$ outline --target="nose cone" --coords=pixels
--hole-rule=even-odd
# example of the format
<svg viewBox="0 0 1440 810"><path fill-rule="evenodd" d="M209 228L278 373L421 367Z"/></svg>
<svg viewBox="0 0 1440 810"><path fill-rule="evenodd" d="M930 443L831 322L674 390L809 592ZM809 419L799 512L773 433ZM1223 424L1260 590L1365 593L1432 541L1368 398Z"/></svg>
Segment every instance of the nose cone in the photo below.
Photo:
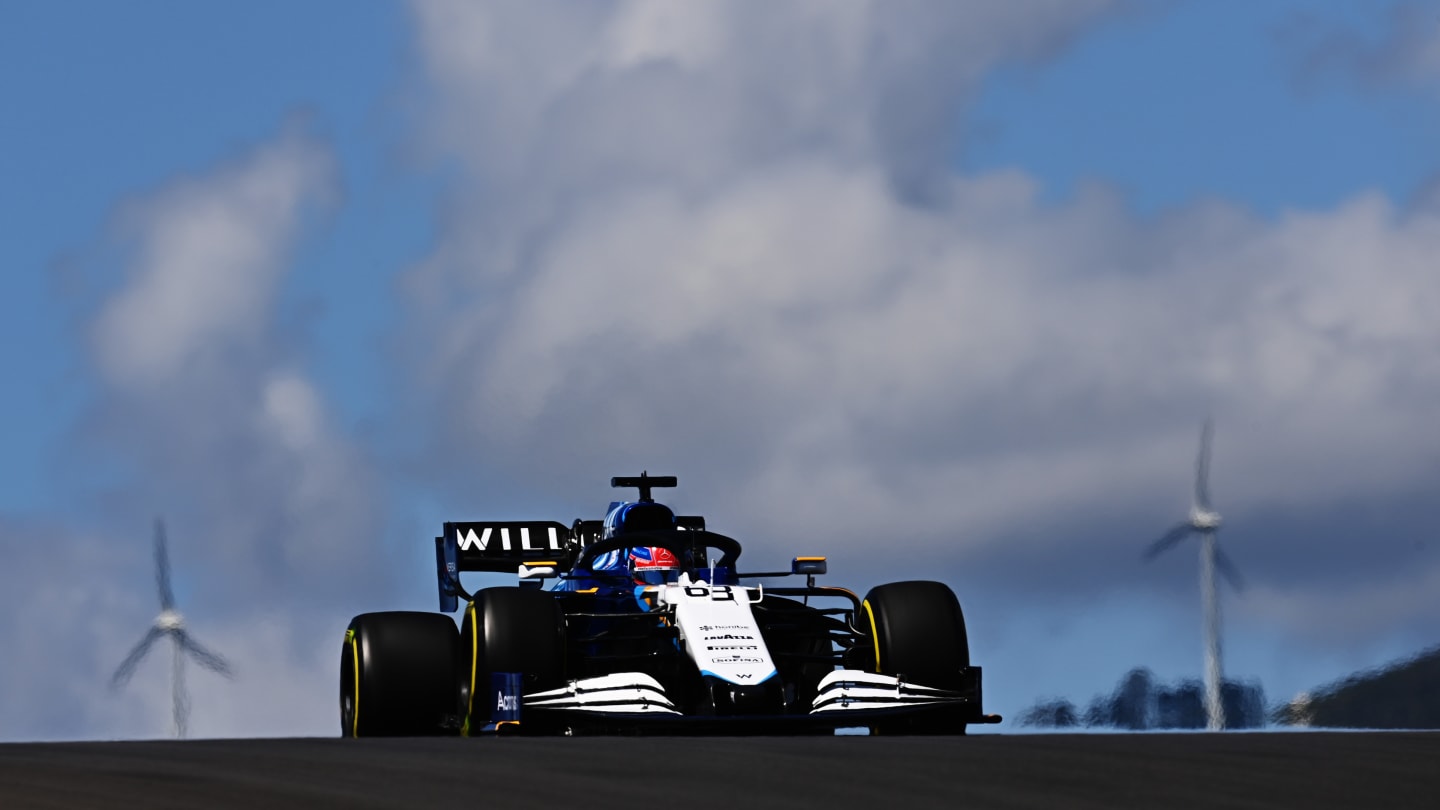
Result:
<svg viewBox="0 0 1440 810"><path fill-rule="evenodd" d="M183 629L184 625L183 617L177 612L172 610L165 610L155 619L155 626L160 629L166 631L174 631Z"/></svg>
<svg viewBox="0 0 1440 810"><path fill-rule="evenodd" d="M1219 527L1222 522L1221 516L1216 512L1196 508L1191 510L1190 521L1191 525L1196 529L1201 530L1212 530Z"/></svg>

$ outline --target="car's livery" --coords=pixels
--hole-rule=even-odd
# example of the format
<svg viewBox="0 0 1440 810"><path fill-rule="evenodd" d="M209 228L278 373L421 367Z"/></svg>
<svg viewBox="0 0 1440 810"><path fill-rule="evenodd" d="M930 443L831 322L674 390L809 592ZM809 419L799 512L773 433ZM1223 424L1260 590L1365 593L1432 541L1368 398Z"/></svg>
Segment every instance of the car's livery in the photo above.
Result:
<svg viewBox="0 0 1440 810"><path fill-rule="evenodd" d="M640 489L638 501L612 503L603 520L464 522L447 523L435 542L440 613L394 612L357 615L346 632L341 665L341 728L346 736L492 733L829 733L838 728L865 727L879 734L963 734L968 724L999 722L981 709L981 669L970 665L963 613L953 592L940 582L912 581L877 586L862 599L848 589L815 584L826 571L825 557L795 557L788 571L740 573L740 543L706 529L703 517L678 516L651 497L651 488L676 486L676 479L643 475L611 479L612 486ZM468 593L459 581L463 572L516 572L520 583ZM803 577L804 585L775 585L773 579ZM448 614L459 610L464 607L459 633Z"/></svg>

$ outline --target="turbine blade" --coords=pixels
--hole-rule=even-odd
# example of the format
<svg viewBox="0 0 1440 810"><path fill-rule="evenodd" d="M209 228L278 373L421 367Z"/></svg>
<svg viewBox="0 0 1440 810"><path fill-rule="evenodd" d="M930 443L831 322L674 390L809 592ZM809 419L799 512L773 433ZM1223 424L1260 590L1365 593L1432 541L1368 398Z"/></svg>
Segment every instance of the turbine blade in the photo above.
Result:
<svg viewBox="0 0 1440 810"><path fill-rule="evenodd" d="M165 633L159 627L152 627L136 646L132 649L113 674L111 681L111 688L116 689L124 685L130 679L139 663L152 646Z"/></svg>
<svg viewBox="0 0 1440 810"><path fill-rule="evenodd" d="M1195 503L1201 510L1211 511L1210 495L1208 485L1213 425L1212 419L1207 418L1202 428L1199 453L1196 465Z"/></svg>
<svg viewBox="0 0 1440 810"><path fill-rule="evenodd" d="M176 640L178 645L193 658L200 665L228 678L233 678L233 671L229 664L220 656L206 649L184 630L176 631Z"/></svg>
<svg viewBox="0 0 1440 810"><path fill-rule="evenodd" d="M1194 530L1191 524L1186 522L1172 528L1156 541L1150 545L1142 555L1142 560L1149 561L1170 548L1191 534Z"/></svg>
<svg viewBox="0 0 1440 810"><path fill-rule="evenodd" d="M182 643L177 636L174 652L172 676L172 686L173 716L176 738L183 739L188 736L188 720L190 705L185 679L184 655Z"/></svg>
<svg viewBox="0 0 1440 810"><path fill-rule="evenodd" d="M155 528L154 552L156 569L157 585L162 610L172 610L174 605L174 598L171 581L171 573L167 547L165 527L163 521L157 518Z"/></svg>
<svg viewBox="0 0 1440 810"><path fill-rule="evenodd" d="M1217 546L1215 550L1215 561L1217 569L1237 592L1243 592L1245 588L1245 582L1231 558L1221 549Z"/></svg>

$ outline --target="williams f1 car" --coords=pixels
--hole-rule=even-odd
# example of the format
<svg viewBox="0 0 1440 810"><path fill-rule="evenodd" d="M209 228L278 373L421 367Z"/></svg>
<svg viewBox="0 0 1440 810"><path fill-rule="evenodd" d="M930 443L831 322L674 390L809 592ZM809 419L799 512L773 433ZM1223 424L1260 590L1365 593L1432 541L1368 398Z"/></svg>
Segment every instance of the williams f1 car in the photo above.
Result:
<svg viewBox="0 0 1440 810"><path fill-rule="evenodd" d="M788 571L740 573L738 541L707 530L702 517L677 515L651 497L652 488L676 486L676 478L642 476L611 479L612 487L639 488L638 501L612 503L603 520L446 523L435 543L440 613L384 612L355 616L345 634L340 669L341 730L345 736L633 733L832 733L837 728L864 727L874 734L963 734L968 724L1000 722L981 709L981 669L970 664L965 624L959 602L949 587L939 582L909 581L876 586L862 599L846 588L815 584L827 571L824 557L795 557ZM518 573L519 584L467 592L459 580L463 572ZM464 605L460 627L450 616ZM776 583L796 576L804 585Z"/></svg>

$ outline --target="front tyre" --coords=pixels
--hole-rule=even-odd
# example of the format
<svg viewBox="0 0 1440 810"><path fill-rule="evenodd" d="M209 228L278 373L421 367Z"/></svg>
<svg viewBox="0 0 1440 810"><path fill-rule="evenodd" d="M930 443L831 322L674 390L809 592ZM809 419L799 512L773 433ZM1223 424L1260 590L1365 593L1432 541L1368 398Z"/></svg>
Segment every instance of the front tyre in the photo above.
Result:
<svg viewBox="0 0 1440 810"><path fill-rule="evenodd" d="M869 592L862 603L863 618L871 632L874 672L900 677L907 682L942 689L959 690L963 684L963 672L970 664L966 627L959 601L947 584L929 581L907 581L878 586ZM951 713L947 716L926 715L897 718L872 726L872 733L885 735L906 734L965 734L965 721Z"/></svg>
<svg viewBox="0 0 1440 810"><path fill-rule="evenodd" d="M460 707L464 721L461 733L468 735L478 733L491 719L490 676L495 673L508 672L521 673L522 695L561 686L565 680L565 618L559 603L551 592L511 586L486 588L478 592L466 608L460 633Z"/></svg>
<svg viewBox="0 0 1440 810"><path fill-rule="evenodd" d="M346 632L340 667L340 705L343 737L420 736L454 733L458 706L458 637L453 619L441 614L413 612L384 612L356 615Z"/></svg>

